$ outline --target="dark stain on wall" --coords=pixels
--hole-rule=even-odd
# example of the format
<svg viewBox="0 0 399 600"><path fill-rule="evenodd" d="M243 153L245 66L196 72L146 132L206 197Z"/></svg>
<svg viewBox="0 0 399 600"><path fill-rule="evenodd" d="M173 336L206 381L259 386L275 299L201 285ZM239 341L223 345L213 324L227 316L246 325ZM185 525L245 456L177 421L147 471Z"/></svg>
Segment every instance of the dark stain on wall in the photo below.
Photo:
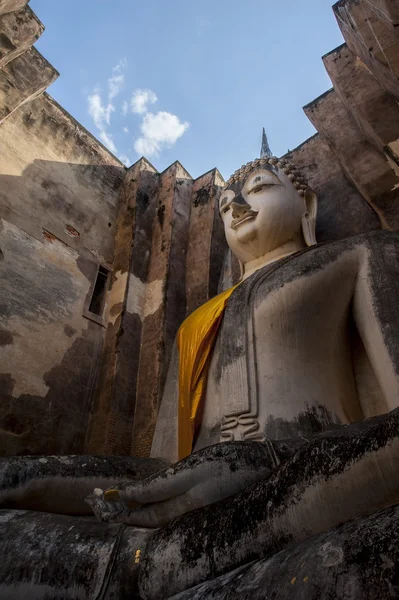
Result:
<svg viewBox="0 0 399 600"><path fill-rule="evenodd" d="M165 215L165 205L161 204L158 209L157 211L157 215L160 226L163 228Z"/></svg>
<svg viewBox="0 0 399 600"><path fill-rule="evenodd" d="M209 187L205 187L198 189L198 190L194 196L193 201L193 203L194 207L203 206L209 203L210 199L210 191Z"/></svg>
<svg viewBox="0 0 399 600"><path fill-rule="evenodd" d="M64 327L64 331L67 336L68 337L72 337L76 334L76 330L72 327L69 325L65 325Z"/></svg>
<svg viewBox="0 0 399 600"><path fill-rule="evenodd" d="M28 111L24 113L24 114L22 117L22 121L25 126L29 129L29 128L33 128L36 122L36 119L33 117L32 112Z"/></svg>
<svg viewBox="0 0 399 600"><path fill-rule="evenodd" d="M0 58L2 58L3 54L3 50L7 50L10 51L15 49L15 46L8 37L4 33L0 32L0 49L1 47L0 54Z"/></svg>
<svg viewBox="0 0 399 600"><path fill-rule="evenodd" d="M137 191L136 200L136 204L138 211L143 212L145 212L148 207L149 207L150 199L149 195L144 191L144 190L140 189Z"/></svg>
<svg viewBox="0 0 399 600"><path fill-rule="evenodd" d="M140 279L143 283L147 281L152 245L152 230L155 216L157 187L159 183L159 179L158 175L147 171L140 171L140 184L138 187L136 195L136 219L133 243L133 249L130 269L133 274ZM166 208L163 206L162 216Z"/></svg>
<svg viewBox="0 0 399 600"><path fill-rule="evenodd" d="M10 373L0 373L0 400L2 405L7 403L6 402L11 399L12 393L15 385L15 381L12 377Z"/></svg>
<svg viewBox="0 0 399 600"><path fill-rule="evenodd" d="M126 312L123 316L123 329L119 338L117 372L114 391L114 399L111 413L112 412L114 419L118 419L118 423L115 429L118 433L117 437L112 441L113 453L121 455L129 455L131 450L134 409L136 402L137 386L137 382L140 354L140 344L142 329L141 319L137 314L133 314Z"/></svg>
<svg viewBox="0 0 399 600"><path fill-rule="evenodd" d="M10 332L6 330L0 329L0 346L5 346L13 344L13 336Z"/></svg>

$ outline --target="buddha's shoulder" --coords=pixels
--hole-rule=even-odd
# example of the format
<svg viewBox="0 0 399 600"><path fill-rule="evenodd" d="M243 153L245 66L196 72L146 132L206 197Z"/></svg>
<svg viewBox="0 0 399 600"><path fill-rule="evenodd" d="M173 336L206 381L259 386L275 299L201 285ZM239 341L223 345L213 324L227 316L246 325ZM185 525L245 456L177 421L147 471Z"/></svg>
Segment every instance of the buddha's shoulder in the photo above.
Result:
<svg viewBox="0 0 399 600"><path fill-rule="evenodd" d="M308 255L305 259L326 261L333 260L347 253L357 249L362 250L367 250L367 254L376 255L384 254L391 252L397 253L399 250L399 237L398 233L382 230L377 230L333 242L323 243L309 250Z"/></svg>
<svg viewBox="0 0 399 600"><path fill-rule="evenodd" d="M259 289L267 293L273 289L278 289L284 285L300 278L306 278L322 271L332 263L343 262L348 258L353 265L357 264L352 259L354 255L359 257L359 262L367 259L371 266L380 269L388 262L399 264L399 234L378 230L341 240L330 242L321 243L287 259L273 265L264 267L248 278L244 284L238 287L234 295L238 298L245 295L245 288L252 289L254 285Z"/></svg>
<svg viewBox="0 0 399 600"><path fill-rule="evenodd" d="M399 257L399 234L388 231L377 230L348 238L331 242L326 242L310 248L300 256L292 268L297 270L303 274L320 269L335 261L345 261L347 257L357 255L360 260L383 261L389 260L390 257L397 260Z"/></svg>

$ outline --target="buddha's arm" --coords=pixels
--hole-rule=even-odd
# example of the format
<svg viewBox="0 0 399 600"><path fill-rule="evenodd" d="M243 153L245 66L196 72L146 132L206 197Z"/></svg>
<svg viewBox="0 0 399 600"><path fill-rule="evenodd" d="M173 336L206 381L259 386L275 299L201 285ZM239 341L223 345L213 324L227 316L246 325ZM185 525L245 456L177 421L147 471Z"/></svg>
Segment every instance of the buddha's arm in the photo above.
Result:
<svg viewBox="0 0 399 600"><path fill-rule="evenodd" d="M372 367L379 383L384 397L383 412L399 407L399 251L399 238L395 235L389 236L385 232L384 236L375 236L371 237L366 247L361 249L360 269L358 274L353 301L353 313L356 325Z"/></svg>
<svg viewBox="0 0 399 600"><path fill-rule="evenodd" d="M73 515L81 515L92 514L91 510L85 501L85 497L95 488L107 488L121 481L128 480L133 481L147 478L151 473L162 470L168 464L164 461L153 459L144 459L129 457L106 457L81 455L80 456L46 456L0 457L0 508L26 509Z"/></svg>
<svg viewBox="0 0 399 600"><path fill-rule="evenodd" d="M101 494L99 489L88 497L87 501L99 519L110 522L120 522L141 527L155 528L164 525L174 518L183 514L208 505L235 494L257 481L267 478L272 472L274 463L267 446L258 442L230 442L206 447L173 465L139 482L124 482Z"/></svg>

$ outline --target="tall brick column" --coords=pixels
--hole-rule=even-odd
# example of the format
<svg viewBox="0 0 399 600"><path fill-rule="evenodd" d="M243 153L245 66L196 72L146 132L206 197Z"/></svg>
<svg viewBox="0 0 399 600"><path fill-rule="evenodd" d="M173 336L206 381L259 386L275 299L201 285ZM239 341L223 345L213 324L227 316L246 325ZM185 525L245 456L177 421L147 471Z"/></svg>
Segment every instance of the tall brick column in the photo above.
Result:
<svg viewBox="0 0 399 600"><path fill-rule="evenodd" d="M103 354L86 446L86 451L90 453L126 455L130 453L131 436L136 399L137 375L141 343L142 328L141 323L141 304L147 276L151 249L151 239L158 182L158 173L145 159L141 159L128 170L121 193L116 236L111 287L107 296L108 312L108 322Z"/></svg>
<svg viewBox="0 0 399 600"><path fill-rule="evenodd" d="M149 455L164 383L175 337L177 330L184 318L186 302L185 278L192 179L179 162L175 162L161 174L160 178L152 239L152 250L145 292L142 323L142 338L138 374L138 390L133 425L131 454L144 457Z"/></svg>
<svg viewBox="0 0 399 600"><path fill-rule="evenodd" d="M219 215L218 206L218 200L224 181L217 169L213 170L201 176L194 181L191 203L192 204L189 234L189 241L187 257L186 283L187 291L187 314L189 314L216 294L224 257L227 247L225 240L222 221Z"/></svg>

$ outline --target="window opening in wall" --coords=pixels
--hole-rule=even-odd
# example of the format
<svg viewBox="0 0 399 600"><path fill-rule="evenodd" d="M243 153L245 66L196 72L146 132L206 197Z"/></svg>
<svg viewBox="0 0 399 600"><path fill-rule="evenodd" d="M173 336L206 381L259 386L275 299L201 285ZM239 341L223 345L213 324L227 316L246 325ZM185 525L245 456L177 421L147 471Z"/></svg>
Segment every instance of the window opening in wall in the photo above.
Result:
<svg viewBox="0 0 399 600"><path fill-rule="evenodd" d="M91 300L89 307L89 312L102 317L105 303L105 299L107 288L107 284L109 275L109 271L107 269L100 265L99 268Z"/></svg>

